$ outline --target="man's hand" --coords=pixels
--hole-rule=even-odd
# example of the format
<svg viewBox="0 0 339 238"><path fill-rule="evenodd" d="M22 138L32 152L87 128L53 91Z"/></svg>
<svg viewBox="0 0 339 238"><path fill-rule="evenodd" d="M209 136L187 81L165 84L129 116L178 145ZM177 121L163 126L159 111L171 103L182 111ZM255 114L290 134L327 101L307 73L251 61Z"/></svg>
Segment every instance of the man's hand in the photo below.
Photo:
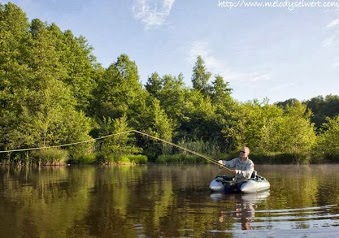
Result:
<svg viewBox="0 0 339 238"><path fill-rule="evenodd" d="M224 166L223 161L221 160L218 161L219 167L219 169L222 169Z"/></svg>

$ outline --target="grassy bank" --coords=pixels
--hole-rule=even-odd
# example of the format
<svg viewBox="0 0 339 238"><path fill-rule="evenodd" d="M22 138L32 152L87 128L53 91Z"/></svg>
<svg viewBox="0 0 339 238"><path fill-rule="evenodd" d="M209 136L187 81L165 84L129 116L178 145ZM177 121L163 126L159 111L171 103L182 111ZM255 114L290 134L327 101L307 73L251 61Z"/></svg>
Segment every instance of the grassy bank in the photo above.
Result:
<svg viewBox="0 0 339 238"><path fill-rule="evenodd" d="M339 154L334 154L330 156L327 155L323 157L312 155L306 154L280 153L260 154L262 153L252 153L249 158L256 164L305 164L328 163L335 163L339 162ZM172 155L163 155L159 156L155 162L159 164L205 164L209 162L206 159L195 155L185 154L176 154ZM210 160L214 161L218 161L219 159L226 160L230 160L239 156L236 152L235 154L220 154L212 156L207 156Z"/></svg>

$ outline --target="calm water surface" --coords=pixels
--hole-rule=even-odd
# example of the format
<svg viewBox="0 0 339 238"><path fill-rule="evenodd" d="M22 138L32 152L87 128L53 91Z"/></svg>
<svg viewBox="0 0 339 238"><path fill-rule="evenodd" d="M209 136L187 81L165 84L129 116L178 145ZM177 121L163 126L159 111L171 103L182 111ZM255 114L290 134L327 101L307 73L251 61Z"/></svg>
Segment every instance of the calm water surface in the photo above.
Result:
<svg viewBox="0 0 339 238"><path fill-rule="evenodd" d="M27 169L0 167L0 237L338 237L339 233L339 177L338 173L339 165L285 166L256 166L258 173L270 181L272 187L269 191L251 195L238 195L211 194L207 186L216 174L228 174L212 165L200 166L147 166L102 168L98 167L78 167Z"/></svg>

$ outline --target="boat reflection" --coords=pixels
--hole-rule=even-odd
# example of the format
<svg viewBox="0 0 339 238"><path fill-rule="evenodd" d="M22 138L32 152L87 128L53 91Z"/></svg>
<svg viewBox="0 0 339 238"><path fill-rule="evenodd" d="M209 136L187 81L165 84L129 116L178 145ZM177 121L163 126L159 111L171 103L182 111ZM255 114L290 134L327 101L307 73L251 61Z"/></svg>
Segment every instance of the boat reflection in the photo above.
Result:
<svg viewBox="0 0 339 238"><path fill-rule="evenodd" d="M268 190L263 192L250 194L233 194L217 193L213 193L209 196L215 201L224 201L230 204L234 202L235 205L234 210L230 209L232 210L221 211L219 215L219 221L220 223L224 222L231 217L235 218L238 221L240 221L242 230L248 230L252 229L251 224L255 217L255 209L258 204L266 200L270 194Z"/></svg>

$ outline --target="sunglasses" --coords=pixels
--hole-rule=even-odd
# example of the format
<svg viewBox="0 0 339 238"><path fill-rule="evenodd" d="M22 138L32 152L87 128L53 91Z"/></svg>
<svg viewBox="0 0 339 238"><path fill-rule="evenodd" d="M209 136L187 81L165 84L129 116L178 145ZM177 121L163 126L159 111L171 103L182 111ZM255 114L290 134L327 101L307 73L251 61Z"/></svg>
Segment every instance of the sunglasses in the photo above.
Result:
<svg viewBox="0 0 339 238"><path fill-rule="evenodd" d="M246 153L246 151L242 151L244 150L240 151L242 153Z"/></svg>

